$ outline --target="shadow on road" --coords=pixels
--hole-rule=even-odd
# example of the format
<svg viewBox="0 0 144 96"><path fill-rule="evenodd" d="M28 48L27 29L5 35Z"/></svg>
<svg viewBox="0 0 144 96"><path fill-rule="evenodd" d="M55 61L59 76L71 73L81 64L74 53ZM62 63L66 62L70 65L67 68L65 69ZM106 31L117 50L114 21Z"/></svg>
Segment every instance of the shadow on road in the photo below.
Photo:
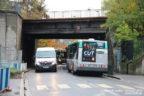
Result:
<svg viewBox="0 0 144 96"><path fill-rule="evenodd" d="M87 77L95 77L104 78L106 77L101 74L102 73L93 72L79 72L74 76ZM73 73L69 73L67 70L66 65L58 65L57 67L58 71L56 72L50 71L52 70L47 70L36 72L37 73L55 73L64 72L68 74L72 74Z"/></svg>
<svg viewBox="0 0 144 96"><path fill-rule="evenodd" d="M96 77L105 78L101 73L93 72L81 72L77 73L77 76L90 77Z"/></svg>

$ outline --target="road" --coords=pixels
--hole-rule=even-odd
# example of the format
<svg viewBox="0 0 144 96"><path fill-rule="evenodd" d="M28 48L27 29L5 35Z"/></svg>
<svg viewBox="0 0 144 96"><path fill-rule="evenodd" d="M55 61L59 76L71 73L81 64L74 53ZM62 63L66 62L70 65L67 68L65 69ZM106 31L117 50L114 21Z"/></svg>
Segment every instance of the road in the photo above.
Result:
<svg viewBox="0 0 144 96"><path fill-rule="evenodd" d="M25 78L26 93L29 94L25 96L144 96L144 87L140 86L137 85L132 83L126 82L112 78L103 76L104 77L99 77L94 75L86 74L87 75L82 74L78 75L74 75L70 73L68 73L64 66L59 66L58 71L59 72L43 72L35 73L35 71L33 70L27 73Z"/></svg>

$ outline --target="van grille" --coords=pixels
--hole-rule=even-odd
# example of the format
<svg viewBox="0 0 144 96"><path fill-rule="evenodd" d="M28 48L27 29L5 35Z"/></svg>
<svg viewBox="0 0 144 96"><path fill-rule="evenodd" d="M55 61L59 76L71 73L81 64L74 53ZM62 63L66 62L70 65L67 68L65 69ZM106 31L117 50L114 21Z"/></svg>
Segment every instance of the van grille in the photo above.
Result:
<svg viewBox="0 0 144 96"><path fill-rule="evenodd" d="M51 62L41 62L41 64L40 62L41 66L47 66L51 65Z"/></svg>

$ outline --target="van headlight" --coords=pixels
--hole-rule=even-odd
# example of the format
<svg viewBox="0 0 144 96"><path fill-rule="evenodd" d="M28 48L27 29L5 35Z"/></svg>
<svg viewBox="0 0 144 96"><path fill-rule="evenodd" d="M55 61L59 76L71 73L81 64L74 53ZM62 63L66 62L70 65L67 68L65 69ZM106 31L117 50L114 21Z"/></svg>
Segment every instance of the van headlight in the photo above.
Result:
<svg viewBox="0 0 144 96"><path fill-rule="evenodd" d="M40 65L40 62L36 62L35 66L36 65Z"/></svg>
<svg viewBox="0 0 144 96"><path fill-rule="evenodd" d="M56 62L52 62L52 65L56 65Z"/></svg>

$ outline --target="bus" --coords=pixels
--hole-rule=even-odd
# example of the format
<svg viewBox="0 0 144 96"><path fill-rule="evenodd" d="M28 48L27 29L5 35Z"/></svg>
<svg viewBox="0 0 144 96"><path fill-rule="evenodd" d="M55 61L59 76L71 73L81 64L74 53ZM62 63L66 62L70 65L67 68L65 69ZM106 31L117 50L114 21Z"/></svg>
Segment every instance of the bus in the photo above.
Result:
<svg viewBox="0 0 144 96"><path fill-rule="evenodd" d="M76 74L81 71L83 72L84 71L89 71L96 72L100 75L102 76L102 75L108 71L108 46L107 41L93 40L79 40L74 42L73 42L68 45L67 50L67 66L68 72L73 72L71 73Z"/></svg>
<svg viewBox="0 0 144 96"><path fill-rule="evenodd" d="M60 64L65 64L66 62L66 54L67 56L66 51L65 49L56 49L56 53L57 57L56 55L57 59L57 63Z"/></svg>

